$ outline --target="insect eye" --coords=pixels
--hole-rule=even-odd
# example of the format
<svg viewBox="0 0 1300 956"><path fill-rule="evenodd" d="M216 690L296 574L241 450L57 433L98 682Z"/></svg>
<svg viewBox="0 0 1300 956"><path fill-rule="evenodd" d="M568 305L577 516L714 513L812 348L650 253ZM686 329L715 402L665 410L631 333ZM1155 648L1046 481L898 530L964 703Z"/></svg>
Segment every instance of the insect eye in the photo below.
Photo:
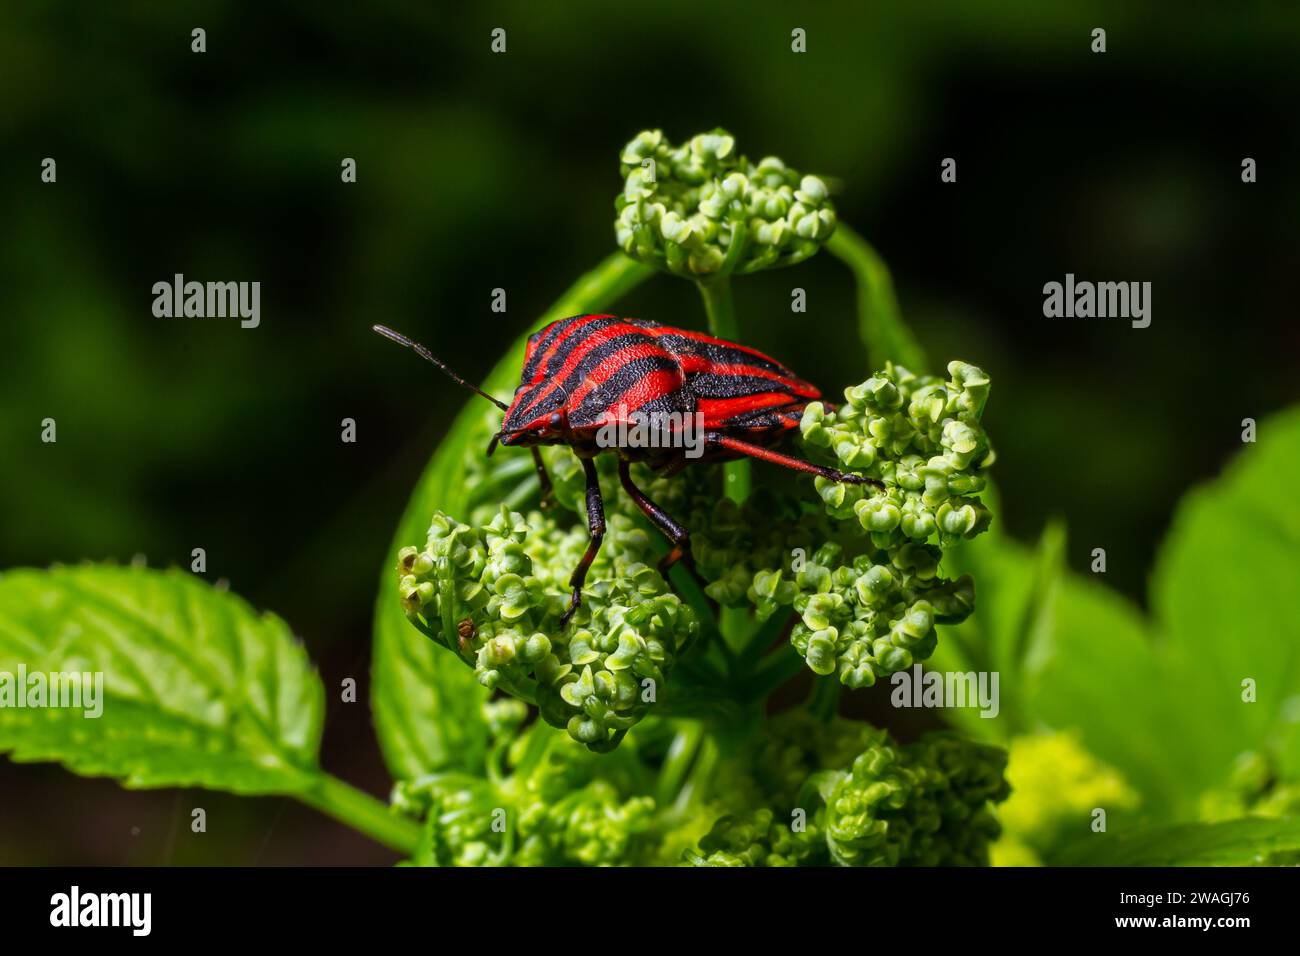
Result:
<svg viewBox="0 0 1300 956"><path fill-rule="evenodd" d="M525 390L527 386L521 383L516 389L514 394L517 396Z"/></svg>
<svg viewBox="0 0 1300 956"><path fill-rule="evenodd" d="M562 417L559 412L555 412L550 415L549 424L551 428L559 428L562 422Z"/></svg>

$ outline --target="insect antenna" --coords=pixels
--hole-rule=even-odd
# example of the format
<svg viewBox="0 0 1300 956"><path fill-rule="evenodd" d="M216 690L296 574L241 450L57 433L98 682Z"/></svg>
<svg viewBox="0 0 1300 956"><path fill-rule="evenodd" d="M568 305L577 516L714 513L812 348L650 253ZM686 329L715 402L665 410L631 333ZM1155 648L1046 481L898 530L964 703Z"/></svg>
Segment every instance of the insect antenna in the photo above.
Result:
<svg viewBox="0 0 1300 956"><path fill-rule="evenodd" d="M399 344L409 348L428 361L436 366L457 383L488 400L503 410L508 410L509 406L505 403L472 384L462 378L435 356L431 352L428 348L393 330L381 325L375 325L372 330Z"/></svg>

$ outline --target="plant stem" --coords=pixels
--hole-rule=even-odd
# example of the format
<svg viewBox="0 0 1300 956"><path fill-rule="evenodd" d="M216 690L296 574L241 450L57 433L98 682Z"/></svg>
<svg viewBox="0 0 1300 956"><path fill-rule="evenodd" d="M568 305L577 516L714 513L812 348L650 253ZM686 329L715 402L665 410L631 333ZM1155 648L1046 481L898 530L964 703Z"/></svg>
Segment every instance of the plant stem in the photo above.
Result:
<svg viewBox="0 0 1300 956"><path fill-rule="evenodd" d="M734 340L738 335L738 327L731 290L729 276L717 276L706 280L702 279L695 281L704 302L710 333L718 337Z"/></svg>
<svg viewBox="0 0 1300 956"><path fill-rule="evenodd" d="M871 369L882 368L886 361L892 361L918 373L924 373L928 366L924 351L901 316L888 269L874 248L841 221L824 247L847 265L855 276L859 319L859 335L868 353Z"/></svg>
<svg viewBox="0 0 1300 956"><path fill-rule="evenodd" d="M710 334L734 342L739 338L739 330L735 312L729 277L724 275L708 280L697 280L696 284L704 303ZM738 503L743 503L750 493L750 466L748 460L743 460L727 463L724 467L724 491L727 496Z"/></svg>
<svg viewBox="0 0 1300 956"><path fill-rule="evenodd" d="M739 336L739 327L736 317L729 275L725 272L709 279L696 281L705 308L710 333L719 338L737 342ZM744 609L722 608L719 617L719 627L727 647L737 655L747 644L753 628L751 615ZM724 464L724 494L738 504L743 504L749 496L751 488L750 463L746 458ZM742 247L742 243L733 243L733 251Z"/></svg>
<svg viewBox="0 0 1300 956"><path fill-rule="evenodd" d="M779 687L803 671L806 666L805 661L789 643L782 645L766 656L754 670L752 675L743 685L741 689L742 696L746 699L764 699Z"/></svg>
<svg viewBox="0 0 1300 956"><path fill-rule="evenodd" d="M833 674L829 676L818 676L814 680L807 704L808 711L823 722L829 722L838 714L838 704L842 686Z"/></svg>
<svg viewBox="0 0 1300 956"><path fill-rule="evenodd" d="M359 831L395 851L409 857L415 853L421 834L420 824L394 813L387 805L336 777L323 773L317 779L315 786L294 796L308 805Z"/></svg>
<svg viewBox="0 0 1300 956"><path fill-rule="evenodd" d="M773 613L769 618L756 628L748 644L737 663L738 673L745 679L752 675L760 660L772 649L779 636L786 628L790 621L791 613L787 610Z"/></svg>
<svg viewBox="0 0 1300 956"><path fill-rule="evenodd" d="M694 805L698 806L707 800L713 783L713 778L720 759L720 752L717 744L711 736L705 735L700 743L697 755L690 773L678 793L674 809L680 811Z"/></svg>
<svg viewBox="0 0 1300 956"><path fill-rule="evenodd" d="M688 772L694 761L704 736L702 724L697 721L683 721L669 748L657 781L657 799L659 806L663 807L671 805L679 793Z"/></svg>

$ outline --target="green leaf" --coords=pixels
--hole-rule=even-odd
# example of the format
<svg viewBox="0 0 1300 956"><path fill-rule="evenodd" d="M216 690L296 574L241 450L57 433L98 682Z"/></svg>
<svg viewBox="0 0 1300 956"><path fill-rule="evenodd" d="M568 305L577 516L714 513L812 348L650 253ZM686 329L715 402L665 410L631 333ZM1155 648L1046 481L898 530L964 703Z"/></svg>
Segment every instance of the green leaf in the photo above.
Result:
<svg viewBox="0 0 1300 956"><path fill-rule="evenodd" d="M78 774L116 777L128 787L200 786L246 794L302 792L317 783L324 690L303 649L279 617L257 613L238 597L215 589L186 572L92 565L71 568L8 571L0 577L0 673L102 673L102 715L86 717L86 708L0 708L0 750L19 762L57 761Z"/></svg>
<svg viewBox="0 0 1300 956"><path fill-rule="evenodd" d="M840 221L826 244L826 249L846 264L854 274L856 280L860 336L868 351L869 368L881 369L886 361L894 362L920 375L929 371L924 350L902 317L897 303L888 269L874 248Z"/></svg>
<svg viewBox="0 0 1300 956"><path fill-rule="evenodd" d="M450 768L481 773L488 735L480 707L488 692L477 684L473 671L413 627L401 609L396 589L396 553L402 546L423 540L435 510L461 517L492 488L468 486L463 468L467 455L484 450L499 421L499 412L479 398L472 398L462 411L417 484L403 514L382 572L375 614L373 682L375 724L389 770L400 780ZM528 337L533 331L561 318L607 307L652 274L652 270L617 252L581 278L512 346L494 368L483 385L488 392L509 395L517 384ZM495 467L518 474L512 465L522 463L523 473L532 468L527 452L500 449Z"/></svg>
<svg viewBox="0 0 1300 956"><path fill-rule="evenodd" d="M1138 867L1157 866L1247 866L1294 865L1300 861L1300 818L1246 818L1223 822L1150 826L1090 835L1079 839L1052 861L1053 865Z"/></svg>
<svg viewBox="0 0 1300 956"><path fill-rule="evenodd" d="M967 619L956 625L940 625L937 649L924 666L925 671L952 672L998 672L1000 705L997 718L980 718L980 708L945 708L940 715L956 729L982 740L1005 742L1020 728L1012 706L1017 698L1017 686L1007 680L999 661L998 648L1007 642L1014 621L1022 619L1032 588L1033 555L1028 549L1010 541L1000 543L978 540L962 543L945 556L941 572L951 579L970 573L975 580L975 609Z"/></svg>
<svg viewBox="0 0 1300 956"><path fill-rule="evenodd" d="M1058 598L1049 640L1030 669L1032 715L1057 728L1078 727L1089 750L1121 771L1169 819L1192 817L1202 792L1226 785L1237 756L1248 750L1271 754L1285 773L1296 774L1300 683L1300 503L1284 490L1300 465L1300 408L1261 423L1258 444L1247 447L1219 480L1193 491L1181 503L1157 561L1152 588L1153 621L1095 580L1068 575ZM1257 701L1243 701L1243 679L1256 680Z"/></svg>
<svg viewBox="0 0 1300 956"><path fill-rule="evenodd" d="M988 533L973 541L963 541L944 554L943 573L953 579L969 573L975 583L975 611L959 625L942 627L938 649L925 668L942 671L998 672L1000 711L995 718L980 717L980 708L954 708L943 711L945 719L964 732L982 739L1005 743L1014 735L1031 731L1033 723L1026 709L1024 672L1028 659L1041 654L1040 648L1051 632L1055 603L1065 571L1063 557L1065 534L1063 526L1053 521L1045 529L1034 551L1006 536L995 523ZM1001 514L995 487L990 484L982 498L994 514Z"/></svg>
<svg viewBox="0 0 1300 956"><path fill-rule="evenodd" d="M1285 736L1293 735L1300 687L1300 500L1289 488L1300 471L1300 407L1259 423L1257 444L1247 446L1219 480L1194 491L1182 501L1154 568L1151 605L1161 628L1182 659L1187 682L1183 693L1194 701L1198 746L1226 773L1230 761L1242 750L1278 751ZM1255 681L1255 702L1243 701L1243 680Z"/></svg>
<svg viewBox="0 0 1300 956"><path fill-rule="evenodd" d="M1182 698L1183 684L1171 676L1172 670L1166 658L1157 654L1145 618L1129 601L1098 582L1071 573L1062 580L1047 638L1027 665L1025 693L1031 715L1057 729L1078 728L1089 752L1117 769L1144 794L1146 807L1160 806L1172 817L1180 803L1185 811L1206 771L1198 740L1183 728L1190 715Z"/></svg>

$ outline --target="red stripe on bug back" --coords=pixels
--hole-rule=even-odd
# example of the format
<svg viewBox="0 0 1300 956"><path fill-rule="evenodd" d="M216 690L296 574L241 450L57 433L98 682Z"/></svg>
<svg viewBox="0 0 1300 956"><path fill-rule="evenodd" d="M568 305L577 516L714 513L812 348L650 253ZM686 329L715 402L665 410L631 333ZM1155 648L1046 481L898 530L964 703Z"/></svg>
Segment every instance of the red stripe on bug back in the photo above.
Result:
<svg viewBox="0 0 1300 956"><path fill-rule="evenodd" d="M711 399L699 399L698 410L704 414L706 426L711 429L725 427L729 421L743 415L766 409L773 409L791 406L791 397L787 392L770 392L729 398ZM802 416L802 404L797 413Z"/></svg>
<svg viewBox="0 0 1300 956"><path fill-rule="evenodd" d="M545 357L537 370L548 379L545 385L531 393L528 403L522 408L522 413L526 414L548 396L560 388L563 382L590 352L613 338L630 333L644 333L641 328L622 322L615 322L602 328L588 332L569 352L559 366L553 369L548 366L549 359ZM548 352L553 352L561 342L571 337L573 332L566 332L562 340L557 340ZM596 318L613 318L606 315Z"/></svg>
<svg viewBox="0 0 1300 956"><path fill-rule="evenodd" d="M729 374L767 378L779 381L786 381L811 386L791 374L784 374L774 369L751 364L718 362L710 360L708 356L695 354L685 355L678 354L677 359L683 370L688 373L700 373L707 372L720 375Z"/></svg>
<svg viewBox="0 0 1300 956"><path fill-rule="evenodd" d="M585 377L580 385L569 394L569 406L575 407L581 404L593 390L602 385L628 364L652 356L660 356L671 359L670 355L653 342L643 342L620 349L604 359Z"/></svg>
<svg viewBox="0 0 1300 956"><path fill-rule="evenodd" d="M671 394L681 387L682 379L679 373L673 370L665 369L650 371L638 376L632 384L618 396L607 403L593 423L594 427L628 420L628 416L638 411L648 404Z"/></svg>
<svg viewBox="0 0 1300 956"><path fill-rule="evenodd" d="M557 320L536 333L538 345L547 338L547 333L556 327L569 323L566 327L547 343L537 363L534 373L538 370L544 369L561 345L577 332L595 321L618 318L607 314L586 314ZM523 368L527 370L537 346L531 340Z"/></svg>

